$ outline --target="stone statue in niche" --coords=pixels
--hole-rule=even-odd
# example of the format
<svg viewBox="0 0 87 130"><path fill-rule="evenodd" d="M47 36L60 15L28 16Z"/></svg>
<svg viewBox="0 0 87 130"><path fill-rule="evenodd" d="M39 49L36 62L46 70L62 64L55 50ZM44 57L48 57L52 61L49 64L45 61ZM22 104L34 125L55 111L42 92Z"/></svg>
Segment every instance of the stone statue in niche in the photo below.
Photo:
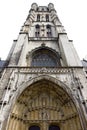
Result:
<svg viewBox="0 0 87 130"><path fill-rule="evenodd" d="M42 119L45 120L49 119L49 116L47 111L46 110L42 110L41 115Z"/></svg>

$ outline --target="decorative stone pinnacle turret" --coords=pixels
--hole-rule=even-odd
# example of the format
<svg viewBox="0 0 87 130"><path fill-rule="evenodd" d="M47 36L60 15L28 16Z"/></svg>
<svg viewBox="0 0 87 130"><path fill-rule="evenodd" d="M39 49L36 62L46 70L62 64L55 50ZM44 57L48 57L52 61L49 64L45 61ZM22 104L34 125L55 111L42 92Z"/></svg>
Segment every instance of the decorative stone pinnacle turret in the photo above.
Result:
<svg viewBox="0 0 87 130"><path fill-rule="evenodd" d="M33 3L31 6L31 10L32 9L36 11L38 6L37 3Z"/></svg>

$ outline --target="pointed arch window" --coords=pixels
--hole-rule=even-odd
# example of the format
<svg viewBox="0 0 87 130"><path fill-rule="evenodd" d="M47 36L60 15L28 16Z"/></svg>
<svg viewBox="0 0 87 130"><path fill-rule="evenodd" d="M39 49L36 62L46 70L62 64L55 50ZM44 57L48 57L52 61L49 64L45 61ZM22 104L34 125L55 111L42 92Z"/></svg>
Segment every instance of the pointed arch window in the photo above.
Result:
<svg viewBox="0 0 87 130"><path fill-rule="evenodd" d="M60 66L60 58L58 57L52 52L46 49L41 49L36 51L35 51L33 55L32 54L32 59L31 66L38 67L56 67Z"/></svg>

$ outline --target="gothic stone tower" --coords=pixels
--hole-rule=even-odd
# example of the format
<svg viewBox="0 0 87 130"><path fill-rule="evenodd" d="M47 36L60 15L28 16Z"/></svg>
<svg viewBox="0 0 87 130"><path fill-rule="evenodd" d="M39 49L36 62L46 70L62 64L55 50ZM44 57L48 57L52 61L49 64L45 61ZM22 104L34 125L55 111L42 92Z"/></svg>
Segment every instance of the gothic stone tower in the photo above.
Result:
<svg viewBox="0 0 87 130"><path fill-rule="evenodd" d="M0 130L59 130L87 130L87 103L86 105L87 97L87 83L85 75L79 58L74 48L72 41L68 39L67 34L64 29L57 15L53 4L51 3L47 6L39 6L35 3L33 3L29 12L29 14L24 24L21 29L17 40L14 40L14 42L5 64L2 70L0 81Z"/></svg>

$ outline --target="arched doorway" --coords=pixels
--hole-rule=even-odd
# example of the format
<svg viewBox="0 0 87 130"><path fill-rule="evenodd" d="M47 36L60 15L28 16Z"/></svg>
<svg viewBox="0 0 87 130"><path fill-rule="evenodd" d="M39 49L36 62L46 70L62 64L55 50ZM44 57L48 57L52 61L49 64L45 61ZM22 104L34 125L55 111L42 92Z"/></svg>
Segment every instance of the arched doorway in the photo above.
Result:
<svg viewBox="0 0 87 130"><path fill-rule="evenodd" d="M49 130L60 130L59 126L55 125L50 125L49 128Z"/></svg>
<svg viewBox="0 0 87 130"><path fill-rule="evenodd" d="M40 130L40 127L35 125L31 126L30 126L28 130Z"/></svg>
<svg viewBox="0 0 87 130"><path fill-rule="evenodd" d="M41 130L43 129L44 130L67 130L72 129L77 130L82 129L78 113L75 105L71 98L63 88L52 82L48 80L44 79L37 81L26 88L21 94L16 101L16 102L12 110L9 121L8 128L7 130L20 130L18 129L25 130L29 130L29 128L34 129L37 125L30 127L33 124L39 124ZM52 124L58 124L58 126L54 125L49 125ZM38 127L37 129L39 129Z"/></svg>

